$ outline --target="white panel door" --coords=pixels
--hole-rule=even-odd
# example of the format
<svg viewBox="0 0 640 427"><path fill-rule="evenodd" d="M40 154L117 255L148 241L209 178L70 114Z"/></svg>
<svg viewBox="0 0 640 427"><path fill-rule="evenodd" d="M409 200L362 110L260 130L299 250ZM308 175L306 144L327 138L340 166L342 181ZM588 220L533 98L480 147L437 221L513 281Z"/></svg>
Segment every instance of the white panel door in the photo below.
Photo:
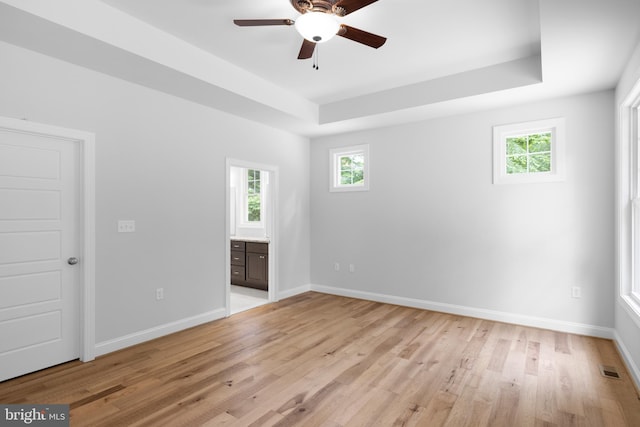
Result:
<svg viewBox="0 0 640 427"><path fill-rule="evenodd" d="M79 160L77 143L59 138L0 129L0 381L78 358L80 338L79 293L79 266L69 264L69 258L79 258L78 168Z"/></svg>

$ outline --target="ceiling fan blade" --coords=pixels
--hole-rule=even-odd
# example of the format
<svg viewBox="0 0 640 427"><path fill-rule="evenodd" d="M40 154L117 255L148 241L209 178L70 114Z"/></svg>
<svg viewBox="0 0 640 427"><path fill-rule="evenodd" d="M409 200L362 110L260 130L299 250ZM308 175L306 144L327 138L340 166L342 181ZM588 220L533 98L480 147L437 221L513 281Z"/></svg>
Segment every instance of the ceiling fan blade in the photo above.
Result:
<svg viewBox="0 0 640 427"><path fill-rule="evenodd" d="M377 49L386 43L387 38L373 34L356 28L345 25L341 25L341 27L337 35L360 43Z"/></svg>
<svg viewBox="0 0 640 427"><path fill-rule="evenodd" d="M299 53L298 59L307 59L311 58L315 49L316 45L316 43L304 39Z"/></svg>
<svg viewBox="0 0 640 427"><path fill-rule="evenodd" d="M345 16L360 9L373 3L378 0L343 0L338 2L335 6L344 8L345 12L343 16Z"/></svg>
<svg viewBox="0 0 640 427"><path fill-rule="evenodd" d="M251 19L247 20L237 19L233 22L239 26L265 26L288 25L293 25L294 21L290 19Z"/></svg>

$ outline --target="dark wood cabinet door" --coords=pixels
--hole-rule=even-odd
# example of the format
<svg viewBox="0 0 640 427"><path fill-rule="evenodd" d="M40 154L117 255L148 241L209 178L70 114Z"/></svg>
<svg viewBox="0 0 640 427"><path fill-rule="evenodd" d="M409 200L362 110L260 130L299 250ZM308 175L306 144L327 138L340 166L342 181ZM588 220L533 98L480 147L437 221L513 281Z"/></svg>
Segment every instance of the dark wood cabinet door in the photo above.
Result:
<svg viewBox="0 0 640 427"><path fill-rule="evenodd" d="M268 276L268 255L259 253L246 253L246 281L263 289L267 290Z"/></svg>

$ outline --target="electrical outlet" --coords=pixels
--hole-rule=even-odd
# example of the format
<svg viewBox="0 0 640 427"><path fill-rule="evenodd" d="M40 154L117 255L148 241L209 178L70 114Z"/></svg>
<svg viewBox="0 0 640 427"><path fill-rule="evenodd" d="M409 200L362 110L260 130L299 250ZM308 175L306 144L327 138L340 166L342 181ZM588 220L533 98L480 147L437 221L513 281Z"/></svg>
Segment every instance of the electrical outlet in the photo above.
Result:
<svg viewBox="0 0 640 427"><path fill-rule="evenodd" d="M156 291L156 300L158 300L159 301L164 299L164 289L162 288L157 288Z"/></svg>
<svg viewBox="0 0 640 427"><path fill-rule="evenodd" d="M340 269L340 264L337 262L335 262L334 265L334 269L335 271L339 271Z"/></svg>
<svg viewBox="0 0 640 427"><path fill-rule="evenodd" d="M581 298L581 288L577 286L573 287L572 288L572 297L575 298Z"/></svg>
<svg viewBox="0 0 640 427"><path fill-rule="evenodd" d="M119 220L117 224L117 229L119 233L130 233L135 232L135 220Z"/></svg>

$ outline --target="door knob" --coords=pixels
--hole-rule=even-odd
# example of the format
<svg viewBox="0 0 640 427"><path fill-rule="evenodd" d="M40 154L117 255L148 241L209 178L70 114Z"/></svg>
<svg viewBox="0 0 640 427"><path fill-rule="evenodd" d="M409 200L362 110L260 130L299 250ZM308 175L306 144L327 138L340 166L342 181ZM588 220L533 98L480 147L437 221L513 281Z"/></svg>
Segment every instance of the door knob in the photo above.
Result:
<svg viewBox="0 0 640 427"><path fill-rule="evenodd" d="M70 257L67 261L69 265L74 265L78 263L79 262L78 258L74 257Z"/></svg>

